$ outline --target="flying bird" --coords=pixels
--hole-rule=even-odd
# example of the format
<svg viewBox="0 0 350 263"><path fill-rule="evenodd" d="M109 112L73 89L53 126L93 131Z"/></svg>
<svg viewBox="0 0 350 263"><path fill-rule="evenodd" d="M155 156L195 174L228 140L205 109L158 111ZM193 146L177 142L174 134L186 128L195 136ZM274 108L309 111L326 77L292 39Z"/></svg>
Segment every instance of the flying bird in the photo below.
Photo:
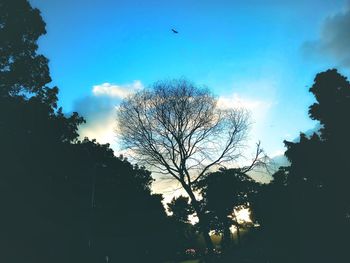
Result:
<svg viewBox="0 0 350 263"><path fill-rule="evenodd" d="M176 29L171 29L174 34L178 34L178 31L174 30Z"/></svg>

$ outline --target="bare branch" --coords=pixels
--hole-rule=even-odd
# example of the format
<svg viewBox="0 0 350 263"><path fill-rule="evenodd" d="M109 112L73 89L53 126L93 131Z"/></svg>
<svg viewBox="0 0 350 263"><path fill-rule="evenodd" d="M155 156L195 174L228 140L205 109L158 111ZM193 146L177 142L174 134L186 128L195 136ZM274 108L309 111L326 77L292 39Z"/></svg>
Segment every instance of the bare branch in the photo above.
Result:
<svg viewBox="0 0 350 263"><path fill-rule="evenodd" d="M199 88L184 80L171 81L155 83L151 89L145 89L129 97L122 102L118 110L118 134L125 148L131 150L139 161L154 170L163 174L167 173L180 182L184 187L186 191L191 191L191 185L212 168L236 160L241 157L241 153L248 129L248 112L243 109L218 109L217 100L207 89ZM247 167L247 171L253 168L260 154L260 147L252 167Z"/></svg>

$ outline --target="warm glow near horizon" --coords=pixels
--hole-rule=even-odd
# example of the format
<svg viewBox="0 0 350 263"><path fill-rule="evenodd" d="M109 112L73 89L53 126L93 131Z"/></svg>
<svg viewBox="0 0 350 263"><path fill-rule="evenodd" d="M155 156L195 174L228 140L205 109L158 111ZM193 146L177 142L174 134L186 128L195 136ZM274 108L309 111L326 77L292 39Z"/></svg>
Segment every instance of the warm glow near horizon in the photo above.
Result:
<svg viewBox="0 0 350 263"><path fill-rule="evenodd" d="M250 209L248 208L243 208L245 209L240 209L235 211L235 213L239 223L248 222L252 222L250 215ZM190 223L194 225L194 224L198 223L198 219L197 216L193 215L192 215L190 216L189 217ZM230 228L232 233L236 231L236 227L235 226L231 226L231 228Z"/></svg>

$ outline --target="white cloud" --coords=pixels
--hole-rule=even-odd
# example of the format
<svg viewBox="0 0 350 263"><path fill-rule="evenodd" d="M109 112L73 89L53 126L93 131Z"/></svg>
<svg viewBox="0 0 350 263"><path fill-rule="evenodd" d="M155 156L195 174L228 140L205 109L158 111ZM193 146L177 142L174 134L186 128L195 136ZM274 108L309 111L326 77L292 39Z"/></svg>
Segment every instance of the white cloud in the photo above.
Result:
<svg viewBox="0 0 350 263"><path fill-rule="evenodd" d="M222 108L243 108L249 111L251 119L250 121L252 124L252 130L250 131L253 136L254 143L259 140L255 135L260 134L260 131L263 130L266 124L266 120L269 114L270 110L273 105L274 104L270 101L260 99L256 99L248 97L244 97L236 93L231 94L233 95L227 96L223 96L219 97L218 102L218 106Z"/></svg>
<svg viewBox="0 0 350 263"><path fill-rule="evenodd" d="M247 98L243 98L243 97L236 93L233 93L231 96L219 97L218 102L218 106L222 108L244 108L248 110L253 112L257 111L261 112L261 110L267 110L273 105L269 102L261 100Z"/></svg>
<svg viewBox="0 0 350 263"><path fill-rule="evenodd" d="M92 91L95 96L107 96L115 98L124 98L134 93L143 88L141 81L137 80L135 80L132 84L120 85L108 83L105 83L98 85L93 86L93 90Z"/></svg>
<svg viewBox="0 0 350 263"><path fill-rule="evenodd" d="M108 143L114 145L116 142L115 125L116 127L115 112L113 111L109 111L111 112L108 112L106 117L104 118L98 119L100 120L89 121L89 117L87 117L87 118L89 122L81 127L80 132L81 137L87 137L91 139L96 139L98 142L103 144Z"/></svg>
<svg viewBox="0 0 350 263"><path fill-rule="evenodd" d="M79 132L81 138L88 137L91 139L95 139L100 143L110 143L112 148L119 154L119 149L116 137L116 108L123 98L134 93L143 88L143 84L138 79L132 83L121 85L106 83L93 86L91 94L74 102L74 110L80 113L87 121L87 123L81 126Z"/></svg>
<svg viewBox="0 0 350 263"><path fill-rule="evenodd" d="M283 156L285 152L285 149L281 149L274 151L270 156L270 158L275 158L276 157Z"/></svg>

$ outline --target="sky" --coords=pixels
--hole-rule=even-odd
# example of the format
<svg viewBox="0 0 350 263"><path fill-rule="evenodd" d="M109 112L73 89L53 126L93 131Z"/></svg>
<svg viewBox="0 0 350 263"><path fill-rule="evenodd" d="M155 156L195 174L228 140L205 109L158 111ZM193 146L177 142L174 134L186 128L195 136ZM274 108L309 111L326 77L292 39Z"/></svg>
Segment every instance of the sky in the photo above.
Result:
<svg viewBox="0 0 350 263"><path fill-rule="evenodd" d="M60 88L59 103L67 114L76 110L87 119L87 124L80 129L81 135L96 139L102 143L110 143L118 155L119 149L115 134L116 119L115 108L125 96L146 87L159 80L185 78L199 85L208 87L224 105L242 105L251 111L252 123L248 145L253 146L259 139L267 154L272 157L284 154L283 140L293 140L303 131L311 130L318 124L308 118L307 109L315 101L308 91L317 72L337 67L342 74L350 76L350 15L349 2L345 0L264 0L200 0L74 0L30 0L33 6L39 8L47 25L47 34L39 40L40 52L49 58L53 84ZM170 31L175 28L179 33L175 34Z"/></svg>

